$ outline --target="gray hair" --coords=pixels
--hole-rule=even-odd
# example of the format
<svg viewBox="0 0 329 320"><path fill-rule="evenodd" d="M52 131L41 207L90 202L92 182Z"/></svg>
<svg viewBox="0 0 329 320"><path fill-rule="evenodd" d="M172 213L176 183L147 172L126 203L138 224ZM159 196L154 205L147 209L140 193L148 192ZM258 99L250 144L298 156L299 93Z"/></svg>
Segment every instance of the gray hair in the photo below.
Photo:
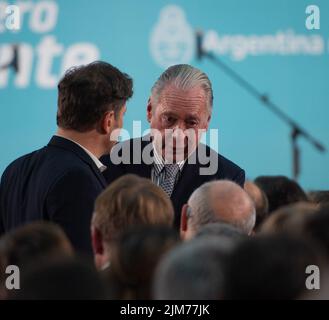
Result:
<svg viewBox="0 0 329 320"><path fill-rule="evenodd" d="M246 192L239 186L233 182L224 180L222 181L214 181L208 182L202 185L193 192L188 201L189 209L188 216L189 214L190 223L194 232L198 232L201 227L209 223L220 222L228 223L239 229L245 233L250 234L254 228L256 217L255 207L253 202ZM214 212L214 204L211 198L210 189L216 184L220 184L222 187L223 198L230 202L229 204L235 210L241 210L242 203L246 203L245 207L249 210L247 215L231 221L225 221L220 219L220 212ZM239 195L238 202L234 199L225 197L235 194L240 191Z"/></svg>
<svg viewBox="0 0 329 320"><path fill-rule="evenodd" d="M213 92L211 83L208 77L205 73L198 69L192 66L185 64L180 64L178 65L174 65L170 67L162 73L153 86L151 90L152 98L157 103L162 92L162 91L167 85L172 84L176 87L180 89L185 90L191 89L199 86L203 89L206 96L207 102L207 107L210 115L211 114L213 102Z"/></svg>
<svg viewBox="0 0 329 320"><path fill-rule="evenodd" d="M207 300L220 299L223 295L225 274L224 273L227 266L228 257L232 250L231 246L227 245L226 241L219 241L214 238L204 238L202 239L194 239L178 246L166 254L160 261L155 272L153 286L153 298L157 300L196 300Z"/></svg>
<svg viewBox="0 0 329 320"><path fill-rule="evenodd" d="M205 183L195 190L190 197L188 201L188 214L195 231L200 227L207 224L217 222L213 213L213 210L209 198L210 193L211 183Z"/></svg>

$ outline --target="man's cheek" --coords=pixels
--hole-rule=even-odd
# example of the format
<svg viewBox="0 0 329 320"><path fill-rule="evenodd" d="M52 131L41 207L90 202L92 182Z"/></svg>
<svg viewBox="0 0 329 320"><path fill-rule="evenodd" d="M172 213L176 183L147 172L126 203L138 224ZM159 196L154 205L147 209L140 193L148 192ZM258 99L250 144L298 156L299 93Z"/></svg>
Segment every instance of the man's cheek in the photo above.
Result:
<svg viewBox="0 0 329 320"><path fill-rule="evenodd" d="M156 117L152 117L150 120L150 127L153 129L161 130L162 128L161 122L160 120L155 118Z"/></svg>

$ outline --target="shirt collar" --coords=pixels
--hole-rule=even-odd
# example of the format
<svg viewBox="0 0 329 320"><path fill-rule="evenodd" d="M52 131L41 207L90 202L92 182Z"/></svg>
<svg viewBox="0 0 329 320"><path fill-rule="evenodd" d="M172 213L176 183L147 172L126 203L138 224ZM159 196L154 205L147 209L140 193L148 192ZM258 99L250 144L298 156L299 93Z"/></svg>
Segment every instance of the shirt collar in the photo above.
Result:
<svg viewBox="0 0 329 320"><path fill-rule="evenodd" d="M76 144L80 147L88 154L95 164L100 171L101 172L105 171L107 168L94 154L84 147L77 142L73 140L62 136L57 134L56 136L58 136L65 139L69 140Z"/></svg>

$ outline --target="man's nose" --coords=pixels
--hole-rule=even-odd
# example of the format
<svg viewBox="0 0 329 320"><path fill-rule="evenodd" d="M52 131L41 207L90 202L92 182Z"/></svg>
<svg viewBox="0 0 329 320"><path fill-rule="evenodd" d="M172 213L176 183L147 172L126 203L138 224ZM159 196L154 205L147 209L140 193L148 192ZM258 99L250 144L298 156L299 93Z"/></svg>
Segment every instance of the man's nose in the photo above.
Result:
<svg viewBox="0 0 329 320"><path fill-rule="evenodd" d="M177 127L173 128L173 135L172 133L173 138L178 139L184 139L186 135L185 134L185 128L182 126L175 126Z"/></svg>
<svg viewBox="0 0 329 320"><path fill-rule="evenodd" d="M183 129L179 127L175 127L177 128L174 128L172 138L173 136L173 142L176 147L182 147L186 145L187 143L187 137Z"/></svg>

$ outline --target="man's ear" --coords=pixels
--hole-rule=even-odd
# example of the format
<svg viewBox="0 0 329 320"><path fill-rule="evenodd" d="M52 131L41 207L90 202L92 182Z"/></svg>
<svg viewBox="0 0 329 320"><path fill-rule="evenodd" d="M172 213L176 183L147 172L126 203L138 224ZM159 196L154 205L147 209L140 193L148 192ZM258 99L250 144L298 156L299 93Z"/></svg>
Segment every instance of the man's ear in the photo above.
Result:
<svg viewBox="0 0 329 320"><path fill-rule="evenodd" d="M101 129L102 133L104 133L108 134L112 132L114 126L115 118L115 114L113 110L105 113L101 121Z"/></svg>
<svg viewBox="0 0 329 320"><path fill-rule="evenodd" d="M206 125L205 129L207 132L211 118L211 114L209 114Z"/></svg>
<svg viewBox="0 0 329 320"><path fill-rule="evenodd" d="M153 114L153 106L151 100L151 98L148 99L147 108L147 118L148 122L152 122L151 121Z"/></svg>
<svg viewBox="0 0 329 320"><path fill-rule="evenodd" d="M100 231L96 227L92 227L91 231L92 245L94 255L103 255L104 253L103 238Z"/></svg>
<svg viewBox="0 0 329 320"><path fill-rule="evenodd" d="M187 219L188 219L187 215L188 205L186 204L184 204L181 211L180 231L180 237L183 239L185 239L186 234L187 230Z"/></svg>

